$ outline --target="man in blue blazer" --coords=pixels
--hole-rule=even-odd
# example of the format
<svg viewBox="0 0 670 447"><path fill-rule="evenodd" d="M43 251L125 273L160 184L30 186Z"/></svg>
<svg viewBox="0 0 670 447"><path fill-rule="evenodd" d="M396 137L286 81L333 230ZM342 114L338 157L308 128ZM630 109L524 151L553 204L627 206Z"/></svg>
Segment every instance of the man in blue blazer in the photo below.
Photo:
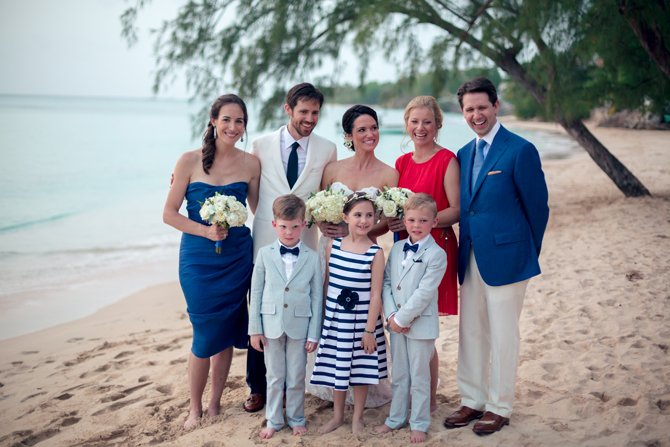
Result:
<svg viewBox="0 0 670 447"><path fill-rule="evenodd" d="M520 344L519 320L528 280L540 273L538 259L549 214L547 188L538 152L532 144L502 127L496 118L499 104L495 87L487 78L477 78L462 85L456 94L466 121L478 137L459 150L458 159L461 167L459 253L459 281L461 285L461 302L457 380L462 399L461 408L445 420L445 428L465 427L474 419L479 419L472 431L481 435L498 431L508 424L513 405Z"/></svg>

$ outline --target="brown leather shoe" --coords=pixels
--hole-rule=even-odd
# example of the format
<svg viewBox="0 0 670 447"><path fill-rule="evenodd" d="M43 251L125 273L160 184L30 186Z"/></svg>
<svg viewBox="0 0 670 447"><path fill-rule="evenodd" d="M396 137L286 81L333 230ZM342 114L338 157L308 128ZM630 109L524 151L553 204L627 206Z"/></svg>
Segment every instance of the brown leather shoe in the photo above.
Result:
<svg viewBox="0 0 670 447"><path fill-rule="evenodd" d="M251 413L257 412L264 408L264 396L255 392L254 394L250 394L246 401L243 405L244 410Z"/></svg>
<svg viewBox="0 0 670 447"><path fill-rule="evenodd" d="M501 430L504 426L509 425L509 419L496 414L489 411L487 411L483 416L480 421L475 424L473 428L473 432L479 435L487 435Z"/></svg>
<svg viewBox="0 0 670 447"><path fill-rule="evenodd" d="M466 406L461 406L458 410L445 419L444 425L446 429L450 429L462 427L467 426L472 420L481 418L483 416L484 412L472 409Z"/></svg>

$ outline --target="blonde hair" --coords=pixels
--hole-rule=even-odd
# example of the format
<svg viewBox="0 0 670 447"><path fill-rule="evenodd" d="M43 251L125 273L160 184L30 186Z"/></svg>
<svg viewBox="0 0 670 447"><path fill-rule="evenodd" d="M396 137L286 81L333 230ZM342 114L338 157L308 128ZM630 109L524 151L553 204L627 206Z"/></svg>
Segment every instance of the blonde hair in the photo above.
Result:
<svg viewBox="0 0 670 447"><path fill-rule="evenodd" d="M290 221L299 218L304 220L306 206L304 201L299 197L293 194L289 194L278 197L273 203L272 210L275 221L279 219Z"/></svg>
<svg viewBox="0 0 670 447"><path fill-rule="evenodd" d="M435 137L436 140L443 123L443 114L435 98L431 96L417 96L410 101L406 107L404 114L405 132L407 135L407 128L409 116L412 110L416 108L426 108L430 109L434 117L437 130Z"/></svg>
<svg viewBox="0 0 670 447"><path fill-rule="evenodd" d="M429 194L425 193L415 193L409 197L406 201L404 205L404 211L405 213L410 210L424 208L428 210L433 213L433 218L437 217L437 205L434 199Z"/></svg>

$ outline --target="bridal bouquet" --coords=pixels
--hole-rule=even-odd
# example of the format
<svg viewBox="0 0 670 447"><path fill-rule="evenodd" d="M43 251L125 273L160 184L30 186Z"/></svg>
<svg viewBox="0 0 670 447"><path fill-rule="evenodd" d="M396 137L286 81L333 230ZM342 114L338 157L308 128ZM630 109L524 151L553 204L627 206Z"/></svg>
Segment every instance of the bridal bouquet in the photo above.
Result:
<svg viewBox="0 0 670 447"><path fill-rule="evenodd" d="M323 221L338 224L342 221L342 212L346 196L344 192L340 190L336 191L331 189L329 184L325 190L311 193L306 202L306 211L305 216L308 228L317 221Z"/></svg>
<svg viewBox="0 0 670 447"><path fill-rule="evenodd" d="M215 191L215 195L206 199L201 208L200 213L201 219L213 225L222 226L227 229L244 225L248 216L246 207L234 197L220 194ZM216 241L216 253L221 253L222 241Z"/></svg>
<svg viewBox="0 0 670 447"><path fill-rule="evenodd" d="M410 195L414 194L412 191L406 188L393 187L393 188L384 187L384 190L380 193L375 201L375 205L377 209L381 209L384 215L388 217L396 217L401 218L404 212L404 206L405 202Z"/></svg>

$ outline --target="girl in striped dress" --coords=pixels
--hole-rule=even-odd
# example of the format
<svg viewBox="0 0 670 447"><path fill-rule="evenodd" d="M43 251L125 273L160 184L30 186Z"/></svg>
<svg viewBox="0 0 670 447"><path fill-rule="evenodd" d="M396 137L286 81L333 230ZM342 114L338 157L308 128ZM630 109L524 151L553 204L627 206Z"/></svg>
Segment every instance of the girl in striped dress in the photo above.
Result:
<svg viewBox="0 0 670 447"><path fill-rule="evenodd" d="M376 385L382 379L387 377L386 350L381 313L381 294L384 269L384 251L369 239L368 234L375 222L375 205L365 193L354 193L348 197L343 210L343 218L349 229L349 236L331 241L327 247L326 254L328 260L327 281L328 286L325 309L325 318L317 357L310 384L333 388L334 412L333 419L318 429L324 435L343 424L346 390L352 385L354 392L354 412L352 420L352 430L355 435L365 430L362 418L369 385Z"/></svg>

